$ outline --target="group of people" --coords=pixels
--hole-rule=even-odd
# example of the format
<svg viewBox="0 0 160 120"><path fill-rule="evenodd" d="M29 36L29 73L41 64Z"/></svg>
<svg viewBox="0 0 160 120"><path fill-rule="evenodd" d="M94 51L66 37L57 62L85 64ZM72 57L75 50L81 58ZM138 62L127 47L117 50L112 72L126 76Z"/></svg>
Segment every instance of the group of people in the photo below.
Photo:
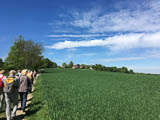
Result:
<svg viewBox="0 0 160 120"><path fill-rule="evenodd" d="M25 111L27 99L27 95L32 92L32 86L34 83L35 78L36 80L37 75L36 71L33 72L29 70L25 69L21 71L19 70L16 72L15 70L11 70L8 77L4 75L5 71L6 70L0 70L0 112L4 111L3 110L4 99L5 97L6 109L6 116L7 120L12 120L16 118L16 112L18 108L18 93L20 96L21 104L21 108L19 109L23 110L24 113ZM11 102L13 102L13 109L11 114L11 112Z"/></svg>

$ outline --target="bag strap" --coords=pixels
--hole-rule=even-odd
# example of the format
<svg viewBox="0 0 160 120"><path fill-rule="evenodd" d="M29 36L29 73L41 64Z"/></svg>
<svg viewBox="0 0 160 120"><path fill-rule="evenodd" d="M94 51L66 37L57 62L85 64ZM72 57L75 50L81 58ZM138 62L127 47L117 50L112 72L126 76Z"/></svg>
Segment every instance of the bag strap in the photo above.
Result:
<svg viewBox="0 0 160 120"><path fill-rule="evenodd" d="M3 80L4 76L4 74L0 79L1 80Z"/></svg>

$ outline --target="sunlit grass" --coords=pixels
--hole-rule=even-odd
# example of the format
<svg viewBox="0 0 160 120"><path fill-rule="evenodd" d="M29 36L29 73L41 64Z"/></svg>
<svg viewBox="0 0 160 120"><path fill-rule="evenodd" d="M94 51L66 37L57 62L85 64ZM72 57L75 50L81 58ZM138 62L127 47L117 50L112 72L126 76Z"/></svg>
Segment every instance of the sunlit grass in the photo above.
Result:
<svg viewBox="0 0 160 120"><path fill-rule="evenodd" d="M59 120L106 120L151 120L160 119L160 86L159 88L160 82L160 75L153 75L127 74L121 73L101 72L88 70L84 71L82 70L60 69L48 69L47 72L49 73L42 74L42 81L45 99L47 100L49 112L50 119Z"/></svg>

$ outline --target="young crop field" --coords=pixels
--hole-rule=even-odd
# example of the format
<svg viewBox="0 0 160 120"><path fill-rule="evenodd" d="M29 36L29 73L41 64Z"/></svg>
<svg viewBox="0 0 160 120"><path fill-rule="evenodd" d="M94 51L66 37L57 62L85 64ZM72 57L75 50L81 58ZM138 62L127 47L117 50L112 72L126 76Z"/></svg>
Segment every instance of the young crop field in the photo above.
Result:
<svg viewBox="0 0 160 120"><path fill-rule="evenodd" d="M156 120L160 119L160 76L158 75L131 74L103 72L87 70L55 69L47 69L46 72L48 73L43 73L41 76L43 87L44 99L46 99L48 105L49 115L52 120Z"/></svg>

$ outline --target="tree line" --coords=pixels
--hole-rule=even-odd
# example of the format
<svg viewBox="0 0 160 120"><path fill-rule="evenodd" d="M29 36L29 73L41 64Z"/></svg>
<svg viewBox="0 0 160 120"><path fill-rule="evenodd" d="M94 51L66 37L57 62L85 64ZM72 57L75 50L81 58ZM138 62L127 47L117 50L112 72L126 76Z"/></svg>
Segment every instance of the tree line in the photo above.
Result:
<svg viewBox="0 0 160 120"><path fill-rule="evenodd" d="M134 72L131 68L130 70L126 67L120 67L120 68L113 66L114 67L109 67L99 64L92 65L80 64L82 65L78 64L76 65L79 66L80 69L89 69L101 71L117 72L128 73L134 73ZM65 68L72 68L74 64L73 61L70 61L68 65L66 62L62 63L62 67Z"/></svg>
<svg viewBox="0 0 160 120"><path fill-rule="evenodd" d="M112 67L107 67L100 64L96 64L91 67L95 70L105 71L114 72L130 73L134 73L134 72L131 68L130 70L126 67L121 67L119 68L114 66Z"/></svg>

